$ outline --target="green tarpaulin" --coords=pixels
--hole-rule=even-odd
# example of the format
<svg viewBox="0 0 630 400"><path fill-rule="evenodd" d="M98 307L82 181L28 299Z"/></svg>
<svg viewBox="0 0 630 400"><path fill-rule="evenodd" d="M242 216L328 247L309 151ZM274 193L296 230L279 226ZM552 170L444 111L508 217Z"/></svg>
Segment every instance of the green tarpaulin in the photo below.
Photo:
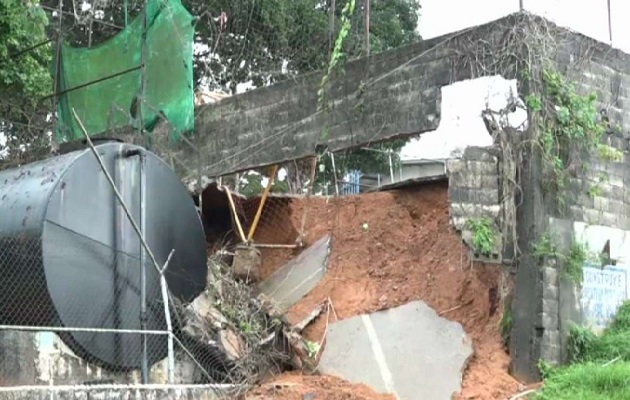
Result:
<svg viewBox="0 0 630 400"><path fill-rule="evenodd" d="M58 111L59 121L56 136L59 143L80 139L83 135L72 115L73 107L90 135L100 134L112 129L137 125L140 114L145 128L149 131L162 116L170 123L173 138L194 127L193 79L192 65L194 30L192 17L178 0L148 0L147 5L146 40L144 46L145 62L144 75L140 68L143 50L143 13L139 14L125 29L104 43L90 48L75 48L63 44L60 53L57 91L59 95ZM140 94L143 74L145 83L144 96ZM120 73L117 77L108 78Z"/></svg>

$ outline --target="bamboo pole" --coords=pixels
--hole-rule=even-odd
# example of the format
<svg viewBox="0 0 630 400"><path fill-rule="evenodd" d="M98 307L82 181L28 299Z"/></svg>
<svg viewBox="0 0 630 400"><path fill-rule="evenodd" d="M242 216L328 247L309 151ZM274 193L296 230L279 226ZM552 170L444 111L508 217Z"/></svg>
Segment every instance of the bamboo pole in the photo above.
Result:
<svg viewBox="0 0 630 400"><path fill-rule="evenodd" d="M264 205L268 196L271 187L274 181L277 169L277 165L275 165L270 168L269 181L262 195L258 209L248 235L247 242L250 242L252 239L260 219Z"/></svg>
<svg viewBox="0 0 630 400"><path fill-rule="evenodd" d="M247 242L238 214L236 210L235 204L230 190L228 187L222 186L222 187L226 192L231 210L233 214L237 228L238 233L243 243Z"/></svg>

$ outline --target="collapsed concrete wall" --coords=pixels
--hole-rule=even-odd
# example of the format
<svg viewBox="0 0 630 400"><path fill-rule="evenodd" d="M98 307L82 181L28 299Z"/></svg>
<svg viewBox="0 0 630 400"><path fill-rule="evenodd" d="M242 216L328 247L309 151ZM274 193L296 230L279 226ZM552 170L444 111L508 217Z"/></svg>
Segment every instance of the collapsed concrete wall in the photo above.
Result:
<svg viewBox="0 0 630 400"><path fill-rule="evenodd" d="M474 233L469 223L486 218L489 222L491 230L497 234L490 254L474 254L478 258L483 257L490 261L501 262L503 250L503 220L500 193L499 153L497 148L489 147L468 147L461 158L452 159L447 162L447 171L449 179L449 210L451 223L462 235L463 239L471 250L476 251L473 241Z"/></svg>

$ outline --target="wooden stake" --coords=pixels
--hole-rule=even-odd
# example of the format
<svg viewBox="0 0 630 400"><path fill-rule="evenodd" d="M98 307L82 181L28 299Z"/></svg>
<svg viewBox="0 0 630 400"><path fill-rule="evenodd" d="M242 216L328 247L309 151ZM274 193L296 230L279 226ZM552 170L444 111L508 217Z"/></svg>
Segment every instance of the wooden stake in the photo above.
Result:
<svg viewBox="0 0 630 400"><path fill-rule="evenodd" d="M274 181L277 169L277 165L275 165L270 168L269 179L267 186L266 186L262 196L260 202L258 209L248 235L247 242L250 242L252 239L260 219L264 205L268 196L271 187Z"/></svg>
<svg viewBox="0 0 630 400"><path fill-rule="evenodd" d="M227 195L231 211L232 211L237 228L238 233L243 243L247 242L238 214L236 210L234 201L230 190L228 187L222 186L222 189L224 189Z"/></svg>

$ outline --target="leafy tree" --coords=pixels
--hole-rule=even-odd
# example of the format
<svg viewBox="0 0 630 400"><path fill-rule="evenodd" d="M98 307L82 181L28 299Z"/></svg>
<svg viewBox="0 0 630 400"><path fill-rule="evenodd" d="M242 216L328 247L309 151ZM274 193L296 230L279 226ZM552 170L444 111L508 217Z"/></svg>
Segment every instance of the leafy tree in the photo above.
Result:
<svg viewBox="0 0 630 400"><path fill-rule="evenodd" d="M12 0L0 0L0 94L0 158L19 158L26 152L34 147L48 146L49 142L43 132L47 119L47 108L40 100L52 91L52 81L49 69L52 56L51 47L45 31L48 20L44 12L36 1Z"/></svg>

